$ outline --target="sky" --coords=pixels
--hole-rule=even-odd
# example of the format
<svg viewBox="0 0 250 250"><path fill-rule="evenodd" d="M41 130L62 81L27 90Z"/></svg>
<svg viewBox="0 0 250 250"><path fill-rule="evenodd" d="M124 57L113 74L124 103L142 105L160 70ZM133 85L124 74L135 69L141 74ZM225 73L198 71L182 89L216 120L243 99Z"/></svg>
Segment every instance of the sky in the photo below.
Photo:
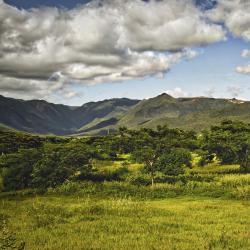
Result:
<svg viewBox="0 0 250 250"><path fill-rule="evenodd" d="M246 100L250 100L250 2L246 0L135 0L17 0L0 0L0 94L5 96L23 99L42 99L52 102L76 106L91 101L124 97L136 99L150 98L166 92L175 97L205 96L219 98L234 98Z"/></svg>

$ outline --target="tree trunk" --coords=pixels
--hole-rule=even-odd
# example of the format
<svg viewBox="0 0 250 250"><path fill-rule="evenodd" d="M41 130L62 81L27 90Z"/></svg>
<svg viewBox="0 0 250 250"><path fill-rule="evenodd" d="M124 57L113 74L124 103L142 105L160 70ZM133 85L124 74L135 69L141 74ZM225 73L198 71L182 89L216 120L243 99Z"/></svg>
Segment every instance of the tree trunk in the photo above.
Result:
<svg viewBox="0 0 250 250"><path fill-rule="evenodd" d="M250 168L249 168L248 153L248 149L246 149L245 154L240 165L240 167L241 171L245 173L249 172Z"/></svg>

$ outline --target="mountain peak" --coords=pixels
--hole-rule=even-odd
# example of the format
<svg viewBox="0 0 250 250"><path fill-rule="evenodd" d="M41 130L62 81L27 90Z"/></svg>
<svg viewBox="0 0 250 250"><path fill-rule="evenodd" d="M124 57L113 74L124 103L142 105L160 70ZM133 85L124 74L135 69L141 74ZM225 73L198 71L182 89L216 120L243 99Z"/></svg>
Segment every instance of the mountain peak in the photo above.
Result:
<svg viewBox="0 0 250 250"><path fill-rule="evenodd" d="M175 98L168 94L164 92L164 93L161 94L156 97L163 97L172 99L176 99Z"/></svg>

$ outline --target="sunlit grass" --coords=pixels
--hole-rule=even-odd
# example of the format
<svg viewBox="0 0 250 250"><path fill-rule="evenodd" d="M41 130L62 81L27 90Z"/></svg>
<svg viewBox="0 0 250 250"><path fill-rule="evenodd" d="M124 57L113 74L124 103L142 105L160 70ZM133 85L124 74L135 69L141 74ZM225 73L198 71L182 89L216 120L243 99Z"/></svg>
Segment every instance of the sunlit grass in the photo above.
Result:
<svg viewBox="0 0 250 250"><path fill-rule="evenodd" d="M0 202L1 215L7 218L9 228L16 233L17 239L26 241L26 249L36 250L43 249L155 249L250 249L249 215L250 203L246 202L227 200L223 200L191 198L179 198L150 201L134 201L130 199L108 199L84 198L68 196L46 196L12 200L6 198Z"/></svg>
<svg viewBox="0 0 250 250"><path fill-rule="evenodd" d="M187 172L189 173L206 174L210 174L208 173L214 174L218 173L219 174L223 174L235 172L239 171L240 166L238 165L223 165L212 163L214 164L210 164L203 166L205 167L197 167L199 166L194 167L191 169L187 169Z"/></svg>

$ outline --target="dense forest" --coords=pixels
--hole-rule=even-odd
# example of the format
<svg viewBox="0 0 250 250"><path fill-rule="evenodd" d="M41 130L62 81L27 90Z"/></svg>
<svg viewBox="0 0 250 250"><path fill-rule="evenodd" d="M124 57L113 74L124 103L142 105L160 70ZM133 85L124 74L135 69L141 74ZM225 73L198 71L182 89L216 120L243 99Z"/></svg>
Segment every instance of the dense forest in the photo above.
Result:
<svg viewBox="0 0 250 250"><path fill-rule="evenodd" d="M228 120L223 122L218 126L213 126L208 130L199 133L169 128L165 126L158 126L156 130L145 128L138 130L130 130L124 127L120 128L118 133L111 134L104 136L82 137L58 137L52 136L44 137L6 130L0 132L0 165L3 191L8 191L29 188L35 188L44 189L57 186L67 182L76 182L84 180L89 180L94 182L113 181L125 181L146 185L157 183L184 181L188 178L192 178L187 170L192 168L194 160L198 166L203 166L216 161L222 164L240 164L239 173L250 173L249 151L250 147L250 124ZM118 167L104 171L96 167L98 162L121 162ZM129 164L139 164L137 171L130 171Z"/></svg>

